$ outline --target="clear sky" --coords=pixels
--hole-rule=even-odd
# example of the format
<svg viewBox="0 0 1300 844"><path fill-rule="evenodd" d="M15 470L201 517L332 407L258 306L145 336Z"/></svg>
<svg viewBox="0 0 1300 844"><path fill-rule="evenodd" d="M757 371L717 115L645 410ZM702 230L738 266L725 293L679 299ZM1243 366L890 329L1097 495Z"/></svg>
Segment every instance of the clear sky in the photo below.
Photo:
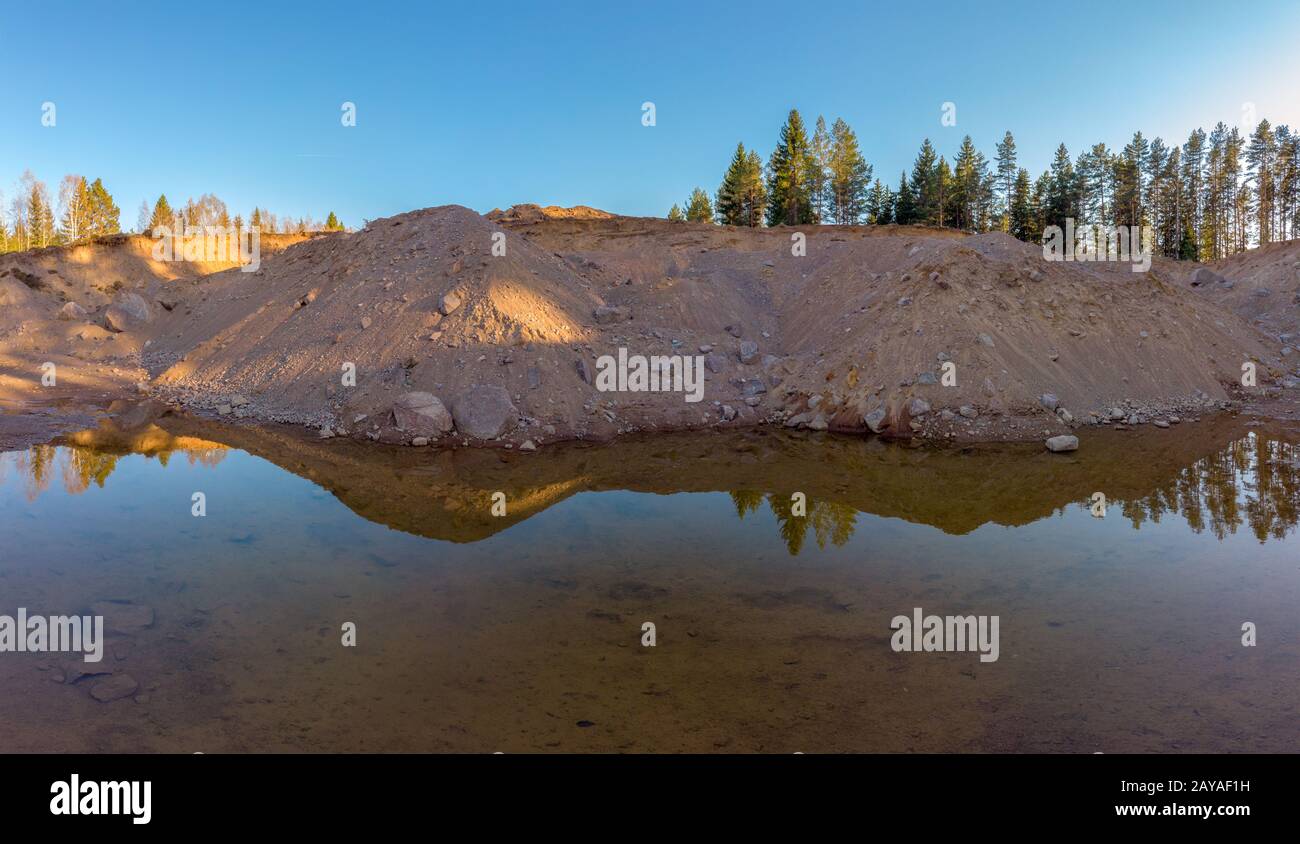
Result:
<svg viewBox="0 0 1300 844"><path fill-rule="evenodd" d="M122 210L123 227L134 226L139 202L165 192L173 204L212 191L244 215L256 203L280 214L323 216L334 209L347 225L420 207L456 202L483 211L520 202L587 204L627 214L662 215L698 184L713 193L738 140L768 156L788 108L798 107L810 126L818 114L850 122L877 174L893 185L927 135L949 159L967 132L990 159L1004 130L1013 130L1024 166L1037 176L1062 140L1076 156L1084 144L1124 145L1135 129L1181 143L1195 126L1241 125L1246 102L1271 121L1300 128L1300 4L1294 0L1083 3L865 2L465 2L275 3L42 2L9 3L0 13L7 79L0 87L0 188L8 199L26 167L54 189L65 172L103 178ZM642 127L641 103L655 102L657 126ZM343 102L356 103L357 126L340 125ZM940 125L942 103L955 103L957 126ZM57 126L41 126L42 103L55 103Z"/></svg>

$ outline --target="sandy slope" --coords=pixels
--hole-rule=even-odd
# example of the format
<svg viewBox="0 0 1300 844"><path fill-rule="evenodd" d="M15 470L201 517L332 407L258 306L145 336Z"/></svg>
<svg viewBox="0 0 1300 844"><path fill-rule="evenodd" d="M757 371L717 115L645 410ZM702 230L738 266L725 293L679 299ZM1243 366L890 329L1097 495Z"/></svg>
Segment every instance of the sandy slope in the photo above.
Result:
<svg viewBox="0 0 1300 844"><path fill-rule="evenodd" d="M16 392L15 365L58 350L88 367L105 359L79 355L69 333L110 335L82 343L110 349L123 385L152 377L151 390L197 409L263 420L292 421L356 437L406 443L412 435L395 426L390 407L403 393L425 390L450 407L472 384L500 385L515 406L502 443L611 436L630 431L771 423L862 432L865 418L884 434L983 440L1037 438L1108 417L1114 407L1145 422L1171 412L1197 413L1226 401L1244 360L1258 361L1262 388L1289 377L1297 356L1283 357L1281 344L1187 281L1187 268L1164 261L1137 275L1125 265L1047 263L1040 249L997 233L977 236L913 227L805 227L806 256L791 255L791 229L752 230L612 216L592 209L554 210L525 205L485 216L446 205L375 221L362 232L312 239L265 258L259 273L227 271L171 282L151 322L117 334L92 325L98 315L52 330L55 296L30 288L24 317L0 329L0 374ZM623 347L632 355L708 355L704 402L688 404L681 393L599 392L591 382L598 357ZM1040 400L1053 393L1067 414L1051 413ZM341 382L347 365L356 366L356 386ZM461 298L459 307L439 309L449 292ZM957 384L939 383L948 362Z"/></svg>

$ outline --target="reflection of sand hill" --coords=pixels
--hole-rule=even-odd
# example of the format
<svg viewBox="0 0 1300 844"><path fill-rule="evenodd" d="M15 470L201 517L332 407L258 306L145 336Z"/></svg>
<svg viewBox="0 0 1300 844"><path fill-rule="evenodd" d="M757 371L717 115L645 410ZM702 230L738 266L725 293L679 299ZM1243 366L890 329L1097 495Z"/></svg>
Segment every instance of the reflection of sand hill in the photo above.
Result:
<svg viewBox="0 0 1300 844"><path fill-rule="evenodd" d="M535 454L475 450L410 450L304 438L294 429L227 428L179 417L166 417L159 423L178 436L210 437L253 453L326 488L362 517L417 535L462 542L483 539L579 492L622 489L652 493L729 491L742 518L765 503L775 516L793 553L810 533L819 544L846 542L859 512L930 525L948 533L965 534L985 524L1015 526L1041 519L1068 505L1085 503L1098 490L1136 526L1170 512L1183 514L1194 527L1222 535L1246 524L1256 537L1281 536L1296 526L1300 489L1300 451L1295 444L1264 433L1245 436L1246 429L1231 419L1183 425L1180 437L1155 429L1145 432L1099 432L1090 441L1086 459L1051 455L1031 446L980 446L946 450L901 447L874 440L794 436L770 432L693 434L630 439L601 446L566 444ZM509 514L502 519L489 515L493 491L506 492ZM789 498L795 490L807 494L808 516L792 516Z"/></svg>

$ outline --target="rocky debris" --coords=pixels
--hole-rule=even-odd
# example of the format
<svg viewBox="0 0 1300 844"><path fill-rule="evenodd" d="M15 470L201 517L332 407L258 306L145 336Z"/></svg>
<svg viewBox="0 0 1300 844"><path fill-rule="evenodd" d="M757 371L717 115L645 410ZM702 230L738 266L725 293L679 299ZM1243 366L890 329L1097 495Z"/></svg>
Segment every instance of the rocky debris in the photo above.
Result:
<svg viewBox="0 0 1300 844"><path fill-rule="evenodd" d="M393 404L392 411L396 426L401 430L421 438L435 438L452 430L454 424L452 415L438 398L427 392L415 391L402 394Z"/></svg>
<svg viewBox="0 0 1300 844"><path fill-rule="evenodd" d="M468 437L482 440L495 439L515 426L518 412L505 389L497 385L473 384L453 401L451 411L457 430Z"/></svg>
<svg viewBox="0 0 1300 844"><path fill-rule="evenodd" d="M1058 409L1059 403L1058 397L1054 394L1050 393L1044 393L1039 400L1041 405L1048 410L1054 412Z"/></svg>
<svg viewBox="0 0 1300 844"><path fill-rule="evenodd" d="M962 405L959 409L959 413L963 418L974 419L979 416L978 410L973 405Z"/></svg>
<svg viewBox="0 0 1300 844"><path fill-rule="evenodd" d="M753 363L758 358L758 346L755 341L747 340L742 340L739 345L738 357L741 362L747 364Z"/></svg>
<svg viewBox="0 0 1300 844"><path fill-rule="evenodd" d="M151 323L153 319L152 312L147 301L137 293L131 292L120 292L105 312L106 327L117 332L124 332L139 328Z"/></svg>
<svg viewBox="0 0 1300 844"><path fill-rule="evenodd" d="M625 322L631 319L631 312L629 308L622 306L601 305L595 308L593 312L593 317L598 325L608 325Z"/></svg>
<svg viewBox="0 0 1300 844"><path fill-rule="evenodd" d="M1059 435L1048 438L1045 443L1046 447L1049 451L1057 453L1074 451L1078 449L1079 444L1078 437L1071 435Z"/></svg>
<svg viewBox="0 0 1300 844"><path fill-rule="evenodd" d="M863 422L871 432L878 434L884 430L886 423L887 413L884 407L879 407L863 415Z"/></svg>
<svg viewBox="0 0 1300 844"><path fill-rule="evenodd" d="M919 397L915 397L910 400L908 408L910 415L914 417L924 415L930 412L931 406L929 402Z"/></svg>
<svg viewBox="0 0 1300 844"><path fill-rule="evenodd" d="M438 307L439 313L444 316L448 316L459 308L462 303L462 297L455 291L450 291L441 297Z"/></svg>
<svg viewBox="0 0 1300 844"><path fill-rule="evenodd" d="M90 688L90 694L94 699L104 703L110 702L134 695L139 690L139 684L134 678L126 674L114 674L106 678L98 681Z"/></svg>
<svg viewBox="0 0 1300 844"><path fill-rule="evenodd" d="M708 371L715 374L724 371L726 367L726 358L720 354L714 353L708 353L705 358L705 366Z"/></svg>
<svg viewBox="0 0 1300 844"><path fill-rule="evenodd" d="M103 616L105 633L130 634L149 628L154 624L155 614L151 607L126 601L106 600L93 603L90 608L90 615L95 616Z"/></svg>
<svg viewBox="0 0 1300 844"><path fill-rule="evenodd" d="M1191 285L1195 287L1218 283L1225 281L1223 277L1206 267L1200 267L1191 274L1190 281Z"/></svg>

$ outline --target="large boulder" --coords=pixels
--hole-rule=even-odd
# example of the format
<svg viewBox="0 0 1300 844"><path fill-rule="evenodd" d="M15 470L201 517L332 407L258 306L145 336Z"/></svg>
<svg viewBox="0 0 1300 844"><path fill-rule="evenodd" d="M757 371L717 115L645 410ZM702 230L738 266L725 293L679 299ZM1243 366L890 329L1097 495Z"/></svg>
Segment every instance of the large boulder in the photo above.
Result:
<svg viewBox="0 0 1300 844"><path fill-rule="evenodd" d="M108 328L122 333L152 322L153 317L152 312L147 301L141 295L131 292L124 292L119 294L105 312L105 318Z"/></svg>
<svg viewBox="0 0 1300 844"><path fill-rule="evenodd" d="M1193 272L1190 277L1190 282L1192 286L1197 287L1224 281L1223 277L1206 267L1200 267Z"/></svg>
<svg viewBox="0 0 1300 844"><path fill-rule="evenodd" d="M518 412L511 401L509 393L501 386L477 384L469 387L453 401L451 411L458 431L467 436L478 439L494 439L513 428L517 420Z"/></svg>
<svg viewBox="0 0 1300 844"><path fill-rule="evenodd" d="M408 392L400 396L394 403L392 410L396 427L415 436L436 437L451 430L453 426L452 416L440 400L430 393L424 392Z"/></svg>

